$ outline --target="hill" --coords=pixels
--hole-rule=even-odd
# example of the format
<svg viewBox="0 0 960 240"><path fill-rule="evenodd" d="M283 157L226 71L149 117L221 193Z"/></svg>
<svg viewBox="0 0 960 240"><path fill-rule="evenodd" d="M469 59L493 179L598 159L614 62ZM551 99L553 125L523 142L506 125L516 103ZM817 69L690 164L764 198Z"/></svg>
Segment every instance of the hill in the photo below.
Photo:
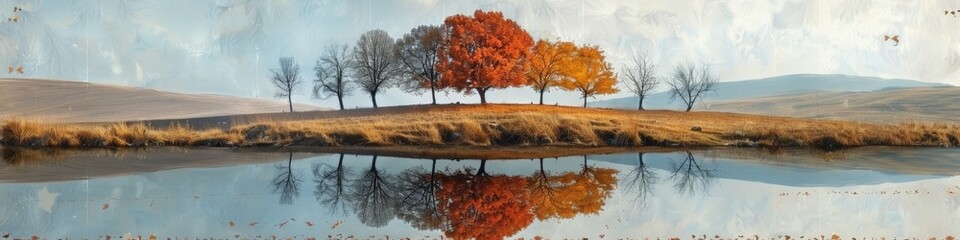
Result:
<svg viewBox="0 0 960 240"><path fill-rule="evenodd" d="M717 90L706 97L707 101L725 100L793 93L800 93L818 91L872 91L891 88L927 87L948 86L943 84L900 79L886 79L871 77L863 77L839 75L799 74L797 75L789 75L760 79L729 82L722 82L718 85ZM644 101L644 108L649 109L683 109L679 101L671 103L669 92L660 92L652 95ZM588 103L588 106L595 107L627 109L636 109L639 99L635 96Z"/></svg>
<svg viewBox="0 0 960 240"><path fill-rule="evenodd" d="M54 122L107 122L177 118L187 118L257 113L280 112L287 109L287 103L278 100L245 98L217 95L200 95L184 94L120 86L92 84L80 82L33 79L0 79L0 118L16 117ZM294 110L321 110L322 108L310 105L296 104Z"/></svg>
<svg viewBox="0 0 960 240"><path fill-rule="evenodd" d="M912 122L960 122L960 88L956 87L926 87L918 88L886 89L867 92L842 92L822 91L799 93L721 101L708 101L701 109L708 111L745 113L823 119L850 120L881 123Z"/></svg>

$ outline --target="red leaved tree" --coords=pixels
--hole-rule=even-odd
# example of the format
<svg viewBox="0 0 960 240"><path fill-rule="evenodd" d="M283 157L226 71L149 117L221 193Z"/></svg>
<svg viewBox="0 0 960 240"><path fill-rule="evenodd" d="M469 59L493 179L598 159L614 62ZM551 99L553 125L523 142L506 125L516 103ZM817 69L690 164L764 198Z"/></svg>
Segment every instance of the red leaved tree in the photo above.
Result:
<svg viewBox="0 0 960 240"><path fill-rule="evenodd" d="M475 90L480 95L481 105L486 103L486 93L489 89L522 86L528 81L525 76L528 66L527 62L533 42L531 36L514 21L506 18L499 12L488 12L477 10L472 17L459 14L446 18L445 25L448 36L447 43L442 48L439 54L440 60L437 65L437 69L442 73L441 85L450 87L458 91L469 93Z"/></svg>

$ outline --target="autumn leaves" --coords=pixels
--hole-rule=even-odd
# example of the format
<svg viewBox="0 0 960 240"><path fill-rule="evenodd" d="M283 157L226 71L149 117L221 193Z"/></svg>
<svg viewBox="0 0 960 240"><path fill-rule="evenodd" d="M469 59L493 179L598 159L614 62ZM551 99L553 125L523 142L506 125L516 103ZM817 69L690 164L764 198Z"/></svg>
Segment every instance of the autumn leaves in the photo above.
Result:
<svg viewBox="0 0 960 240"><path fill-rule="evenodd" d="M595 95L616 93L616 77L610 64L606 62L603 52L598 46L577 46L571 42L540 40L534 44L529 34L513 21L505 18L498 12L486 12L478 10L473 16L457 15L448 17L445 22L448 33L447 44L442 46L439 56L440 61L437 67L443 75L441 85L466 93L476 90L480 97L481 104L486 104L486 91L495 88L530 86L540 94L540 104L543 104L543 94L552 87L581 92L585 107L587 98Z"/></svg>
<svg viewBox="0 0 960 240"><path fill-rule="evenodd" d="M315 67L317 77L314 81L314 98L321 99L336 97L343 109L343 97L349 95L354 86L369 95L374 108L378 107L375 97L389 87L399 87L405 92L418 94L423 91L430 91L432 104L437 104L435 92L451 90L465 94L478 93L481 105L487 103L487 92L492 89L530 86L540 94L540 104L543 104L543 94L553 88L580 92L586 106L587 98L603 94L618 93L616 76L599 46L578 46L570 42L542 40L535 42L529 34L514 21L506 18L499 12L478 10L472 15L456 15L446 18L442 26L426 25L413 28L410 32L395 40L382 30L376 29L364 33L352 48L345 45L331 46L320 58ZM282 92L290 92L284 88L277 88Z"/></svg>

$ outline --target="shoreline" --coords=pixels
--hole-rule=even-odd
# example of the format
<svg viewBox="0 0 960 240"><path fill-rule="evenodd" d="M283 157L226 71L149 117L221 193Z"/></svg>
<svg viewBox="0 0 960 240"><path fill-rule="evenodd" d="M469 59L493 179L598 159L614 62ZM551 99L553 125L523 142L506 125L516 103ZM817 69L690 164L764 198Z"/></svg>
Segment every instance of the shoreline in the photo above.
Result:
<svg viewBox="0 0 960 240"><path fill-rule="evenodd" d="M58 148L84 148L166 146L229 147L241 148L270 146L277 147L367 147L390 146L426 147L543 147L566 148L643 147L685 148L690 147L805 148L829 151L863 146L934 147L954 147L960 145L960 125L903 123L895 125L829 120L821 120L716 112L680 112L664 110L641 111L516 104L489 104L485 105L425 105L319 112L240 116L234 119L224 117L101 124L88 123L68 124L44 123L13 119L4 121L2 131L2 145L9 147Z"/></svg>

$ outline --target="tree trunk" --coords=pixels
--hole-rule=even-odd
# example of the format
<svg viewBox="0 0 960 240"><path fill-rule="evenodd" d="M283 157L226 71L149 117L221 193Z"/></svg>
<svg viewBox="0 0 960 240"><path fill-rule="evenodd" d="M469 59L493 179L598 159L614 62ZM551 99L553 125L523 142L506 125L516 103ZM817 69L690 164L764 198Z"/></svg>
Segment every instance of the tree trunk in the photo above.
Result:
<svg viewBox="0 0 960 240"><path fill-rule="evenodd" d="M692 111L691 110L693 106L692 102L691 104L687 104L686 112Z"/></svg>
<svg viewBox="0 0 960 240"><path fill-rule="evenodd" d="M638 110L644 110L643 106L642 108L644 98L642 97L640 97L639 100L638 106Z"/></svg>
<svg viewBox="0 0 960 240"><path fill-rule="evenodd" d="M374 155L372 161L371 169L375 170L376 168L377 155Z"/></svg>
<svg viewBox="0 0 960 240"><path fill-rule="evenodd" d="M540 90L539 93L540 93L539 100L539 104L542 105L544 104L543 99L544 94L545 90L544 88L544 90Z"/></svg>
<svg viewBox="0 0 960 240"><path fill-rule="evenodd" d="M344 110L343 99L341 98L343 98L342 94L338 93L337 95L339 103L340 109L340 110Z"/></svg>
<svg viewBox="0 0 960 240"><path fill-rule="evenodd" d="M481 164L477 171L476 177L477 176L479 176L486 175L485 168L486 160L481 160Z"/></svg>
<svg viewBox="0 0 960 240"><path fill-rule="evenodd" d="M293 112L292 101L292 93L289 93L288 91L288 101L289 109L291 113Z"/></svg>
<svg viewBox="0 0 960 240"><path fill-rule="evenodd" d="M481 104L485 104L487 103L486 101L485 94L487 90L487 89L482 88L478 88L476 89L480 97L481 103Z"/></svg>
<svg viewBox="0 0 960 240"><path fill-rule="evenodd" d="M371 93L371 98L373 106L373 108L378 108L378 107L376 99L376 93Z"/></svg>
<svg viewBox="0 0 960 240"><path fill-rule="evenodd" d="M586 108L587 106L587 99L588 97L585 93L583 96L583 107Z"/></svg>
<svg viewBox="0 0 960 240"><path fill-rule="evenodd" d="M435 83L431 83L431 91L432 105L436 105L437 104L435 94L436 88Z"/></svg>

